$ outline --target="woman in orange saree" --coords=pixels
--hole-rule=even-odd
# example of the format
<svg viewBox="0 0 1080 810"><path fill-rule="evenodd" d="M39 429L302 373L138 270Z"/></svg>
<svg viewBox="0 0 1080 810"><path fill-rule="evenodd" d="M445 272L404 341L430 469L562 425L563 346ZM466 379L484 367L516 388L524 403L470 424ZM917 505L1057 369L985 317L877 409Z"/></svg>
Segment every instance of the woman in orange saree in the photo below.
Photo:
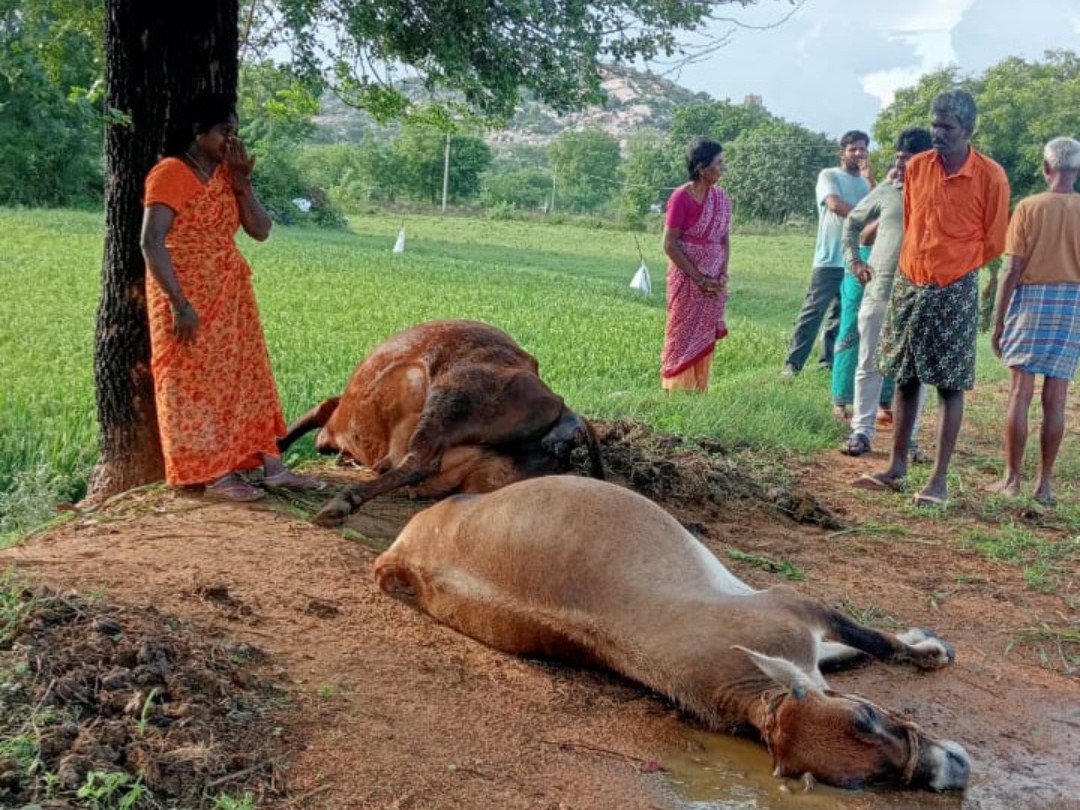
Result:
<svg viewBox="0 0 1080 810"><path fill-rule="evenodd" d="M732 203L727 193L715 185L724 171L721 143L707 139L697 139L688 145L686 163L690 181L674 191L668 203L663 246L669 260L667 276L667 319L661 361L661 385L666 390L707 391L715 343L727 335L725 316L729 246L729 230L732 214Z"/></svg>
<svg viewBox="0 0 1080 810"><path fill-rule="evenodd" d="M311 483L288 470L280 460L275 440L286 428L255 300L250 267L236 246L234 235L239 226L260 242L268 237L272 221L252 190L250 175L254 162L236 135L237 121L231 99L206 95L193 104L189 127L179 133L169 155L153 167L146 180L141 244L148 271L147 292L157 412L167 483L177 486L205 484L207 494L244 502L264 496L265 490L246 480L240 473L263 465L265 487L296 487Z"/></svg>

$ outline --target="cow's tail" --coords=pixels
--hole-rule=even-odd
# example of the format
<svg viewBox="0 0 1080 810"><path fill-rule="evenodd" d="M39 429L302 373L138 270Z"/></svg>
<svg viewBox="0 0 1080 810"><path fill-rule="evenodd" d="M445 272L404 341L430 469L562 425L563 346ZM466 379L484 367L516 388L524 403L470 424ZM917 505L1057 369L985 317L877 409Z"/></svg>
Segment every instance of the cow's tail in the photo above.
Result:
<svg viewBox="0 0 1080 810"><path fill-rule="evenodd" d="M588 419L582 419L585 426L586 432L586 441L590 462L590 475L599 480L605 480L605 472L598 439L591 423Z"/></svg>
<svg viewBox="0 0 1080 810"><path fill-rule="evenodd" d="M282 454L300 437L313 430L325 426L336 409L341 397L335 397L325 400L302 416L288 427L286 435L277 440L278 449Z"/></svg>

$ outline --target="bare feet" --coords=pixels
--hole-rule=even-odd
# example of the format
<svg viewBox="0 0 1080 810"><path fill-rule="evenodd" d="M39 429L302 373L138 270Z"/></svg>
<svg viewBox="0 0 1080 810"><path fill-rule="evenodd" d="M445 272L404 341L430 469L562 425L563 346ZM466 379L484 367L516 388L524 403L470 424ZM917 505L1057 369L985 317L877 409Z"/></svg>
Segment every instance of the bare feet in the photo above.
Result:
<svg viewBox="0 0 1080 810"><path fill-rule="evenodd" d="M985 487L985 491L993 494L998 494L1010 498L1016 498L1020 496L1020 480L1016 478L1007 477L999 481Z"/></svg>

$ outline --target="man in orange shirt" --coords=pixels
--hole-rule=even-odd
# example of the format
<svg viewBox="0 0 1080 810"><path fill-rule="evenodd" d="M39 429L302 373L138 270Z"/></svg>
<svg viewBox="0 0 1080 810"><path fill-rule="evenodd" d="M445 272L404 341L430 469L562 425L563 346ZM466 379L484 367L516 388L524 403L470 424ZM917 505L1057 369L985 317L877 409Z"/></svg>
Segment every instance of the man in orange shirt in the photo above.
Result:
<svg viewBox="0 0 1080 810"><path fill-rule="evenodd" d="M928 483L914 498L917 505L945 505L947 497L947 473L963 417L964 391L973 388L978 318L977 270L1004 251L1008 219L1009 187L1005 171L996 163L971 147L970 140L975 128L976 106L971 94L958 90L938 94L931 103L931 129L933 150L913 157L906 167L904 191L904 239L889 317L881 341L881 370L896 381L894 438L889 467L883 472L859 477L853 485L872 490L900 490L907 468L908 451L921 383L938 388L939 419L935 463Z"/></svg>

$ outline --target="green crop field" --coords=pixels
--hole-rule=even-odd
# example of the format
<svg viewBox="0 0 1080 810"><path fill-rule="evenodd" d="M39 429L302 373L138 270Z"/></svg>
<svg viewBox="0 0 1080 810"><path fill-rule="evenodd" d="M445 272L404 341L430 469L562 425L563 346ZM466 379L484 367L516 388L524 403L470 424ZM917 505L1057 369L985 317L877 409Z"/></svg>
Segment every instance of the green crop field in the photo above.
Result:
<svg viewBox="0 0 1080 810"><path fill-rule="evenodd" d="M335 232L277 228L268 243L240 242L252 265L266 333L287 418L292 419L320 399L338 393L364 353L392 332L427 319L456 317L484 320L505 330L539 359L543 377L574 408L592 417L630 417L688 437L711 436L729 447L802 454L836 444L844 431L830 416L827 376L811 370L789 385L777 379L792 324L804 292L813 246L811 237L799 235L734 235L728 324L732 335L717 348L711 391L705 396L667 395L658 388L658 357L664 332L664 264L657 234L637 235L654 280L654 295L645 298L627 287L640 261L633 233L596 228L459 218L376 216L353 220L349 231ZM20 490L32 489L61 499L81 496L97 448L93 388L93 339L103 238L103 215L85 212L0 210L4 246L0 265L0 445L0 534L5 506ZM979 379L1000 380L1005 376L982 339ZM406 252L393 256L390 248L403 223L407 233Z"/></svg>

